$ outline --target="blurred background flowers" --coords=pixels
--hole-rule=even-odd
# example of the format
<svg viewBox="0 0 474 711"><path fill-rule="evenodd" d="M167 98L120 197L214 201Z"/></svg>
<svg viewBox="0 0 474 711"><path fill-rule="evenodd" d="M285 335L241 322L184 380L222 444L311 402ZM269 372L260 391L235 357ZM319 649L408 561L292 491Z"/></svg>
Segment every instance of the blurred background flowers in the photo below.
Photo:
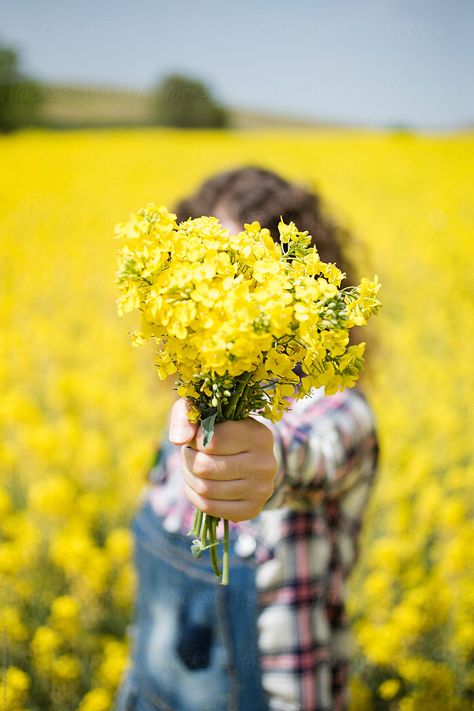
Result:
<svg viewBox="0 0 474 711"><path fill-rule="evenodd" d="M0 261L0 564L1 700L8 711L109 711L125 663L134 586L129 525L174 394L153 373L151 350L131 349L126 329L116 315L114 224L149 200L169 205L217 169L255 162L320 191L335 215L355 233L360 268L379 273L385 306L379 316L366 389L377 414L382 446L381 468L364 533L361 559L350 583L350 610L354 629L353 709L470 709L474 702L474 488L472 392L474 234L472 96L467 82L472 73L473 12L468 3L457 2L449 7L426 2L292 3L222 5L212 2L165 7L143 0L137 3L14 3L6 0L0 55L0 230L2 253Z"/></svg>

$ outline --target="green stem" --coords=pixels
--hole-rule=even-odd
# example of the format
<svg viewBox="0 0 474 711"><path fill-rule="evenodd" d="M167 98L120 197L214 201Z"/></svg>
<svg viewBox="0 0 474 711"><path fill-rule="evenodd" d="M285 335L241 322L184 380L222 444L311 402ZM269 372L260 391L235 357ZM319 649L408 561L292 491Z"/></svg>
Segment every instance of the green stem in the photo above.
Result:
<svg viewBox="0 0 474 711"><path fill-rule="evenodd" d="M227 519L224 519L224 541L223 564L223 568L221 584L224 585L228 585L229 581L229 523Z"/></svg>
<svg viewBox="0 0 474 711"><path fill-rule="evenodd" d="M201 541L203 546L206 547L208 544L209 522L209 516L205 514L204 513L203 518L204 522L202 527L201 536Z"/></svg>
<svg viewBox="0 0 474 711"><path fill-rule="evenodd" d="M245 374L237 387L230 400L227 408L225 413L224 413L226 420L233 420L235 417L235 412L240 399L243 392L246 386L252 375L252 373L250 372Z"/></svg>
<svg viewBox="0 0 474 711"><path fill-rule="evenodd" d="M238 402L234 417L235 420L239 420L242 419L242 411L247 402L248 393L252 385L249 381L247 383Z"/></svg>
<svg viewBox="0 0 474 711"><path fill-rule="evenodd" d="M196 509L195 512L193 522L193 526L191 532L193 535L199 537L201 529L203 513L198 509Z"/></svg>
<svg viewBox="0 0 474 711"><path fill-rule="evenodd" d="M217 398L217 410L218 414L217 417L217 421L223 421L222 405L221 400L220 398Z"/></svg>
<svg viewBox="0 0 474 711"><path fill-rule="evenodd" d="M210 552L211 561L214 572L217 577L221 578L221 572L219 568L218 560L217 555L217 550L215 545L211 545ZM211 532L210 541L211 544L217 542L216 529L217 523L217 519L211 515L210 520L210 528Z"/></svg>

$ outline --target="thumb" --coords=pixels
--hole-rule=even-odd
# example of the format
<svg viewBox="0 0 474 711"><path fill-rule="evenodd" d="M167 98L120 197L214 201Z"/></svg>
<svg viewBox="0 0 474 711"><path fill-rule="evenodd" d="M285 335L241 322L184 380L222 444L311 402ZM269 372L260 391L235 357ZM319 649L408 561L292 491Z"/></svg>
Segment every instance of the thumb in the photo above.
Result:
<svg viewBox="0 0 474 711"><path fill-rule="evenodd" d="M173 406L171 412L169 432L169 438L172 443L178 445L182 445L191 442L194 438L198 429L199 423L192 424L188 419L189 403L185 398L180 398Z"/></svg>

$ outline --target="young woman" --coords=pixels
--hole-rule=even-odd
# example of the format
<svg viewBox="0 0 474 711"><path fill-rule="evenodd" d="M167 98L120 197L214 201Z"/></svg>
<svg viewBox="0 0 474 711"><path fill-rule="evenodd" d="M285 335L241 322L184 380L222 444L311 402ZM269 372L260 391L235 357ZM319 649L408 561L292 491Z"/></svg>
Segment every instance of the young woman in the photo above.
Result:
<svg viewBox="0 0 474 711"><path fill-rule="evenodd" d="M351 389L327 398L318 390L299 402L274 426L260 418L218 424L211 444L204 450L201 430L186 419L186 402L179 399L172 409L169 428L150 472L139 511L133 522L138 587L135 608L132 663L118 695L116 711L207 711L296 711L327 711L347 708L349 642L345 606L345 583L357 557L358 535L376 469L378 447L371 408L359 390ZM280 216L312 234L322 260L337 263L351 283L352 269L343 248L348 236L323 210L319 197L267 170L250 167L222 173L206 181L195 194L179 203L176 210L179 220L215 214L228 229L238 231L244 223L258 220L277 239ZM230 585L225 587L216 582L208 556L192 558L189 535L194 506L231 521Z"/></svg>

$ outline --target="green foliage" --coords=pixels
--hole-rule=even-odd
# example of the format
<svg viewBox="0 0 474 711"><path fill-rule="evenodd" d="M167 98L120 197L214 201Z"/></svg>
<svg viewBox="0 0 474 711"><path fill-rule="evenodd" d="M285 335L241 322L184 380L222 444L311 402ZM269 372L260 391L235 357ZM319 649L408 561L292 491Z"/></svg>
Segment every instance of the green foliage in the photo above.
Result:
<svg viewBox="0 0 474 711"><path fill-rule="evenodd" d="M19 68L19 61L17 52L12 48L0 46L0 132L9 132L21 127L35 123L41 100L41 91L38 84L24 75Z"/></svg>
<svg viewBox="0 0 474 711"><path fill-rule="evenodd" d="M159 125L183 128L221 128L227 125L228 121L227 113L223 107L215 101L207 87L201 81L178 75L168 75L158 86L152 97L152 104L154 120Z"/></svg>

